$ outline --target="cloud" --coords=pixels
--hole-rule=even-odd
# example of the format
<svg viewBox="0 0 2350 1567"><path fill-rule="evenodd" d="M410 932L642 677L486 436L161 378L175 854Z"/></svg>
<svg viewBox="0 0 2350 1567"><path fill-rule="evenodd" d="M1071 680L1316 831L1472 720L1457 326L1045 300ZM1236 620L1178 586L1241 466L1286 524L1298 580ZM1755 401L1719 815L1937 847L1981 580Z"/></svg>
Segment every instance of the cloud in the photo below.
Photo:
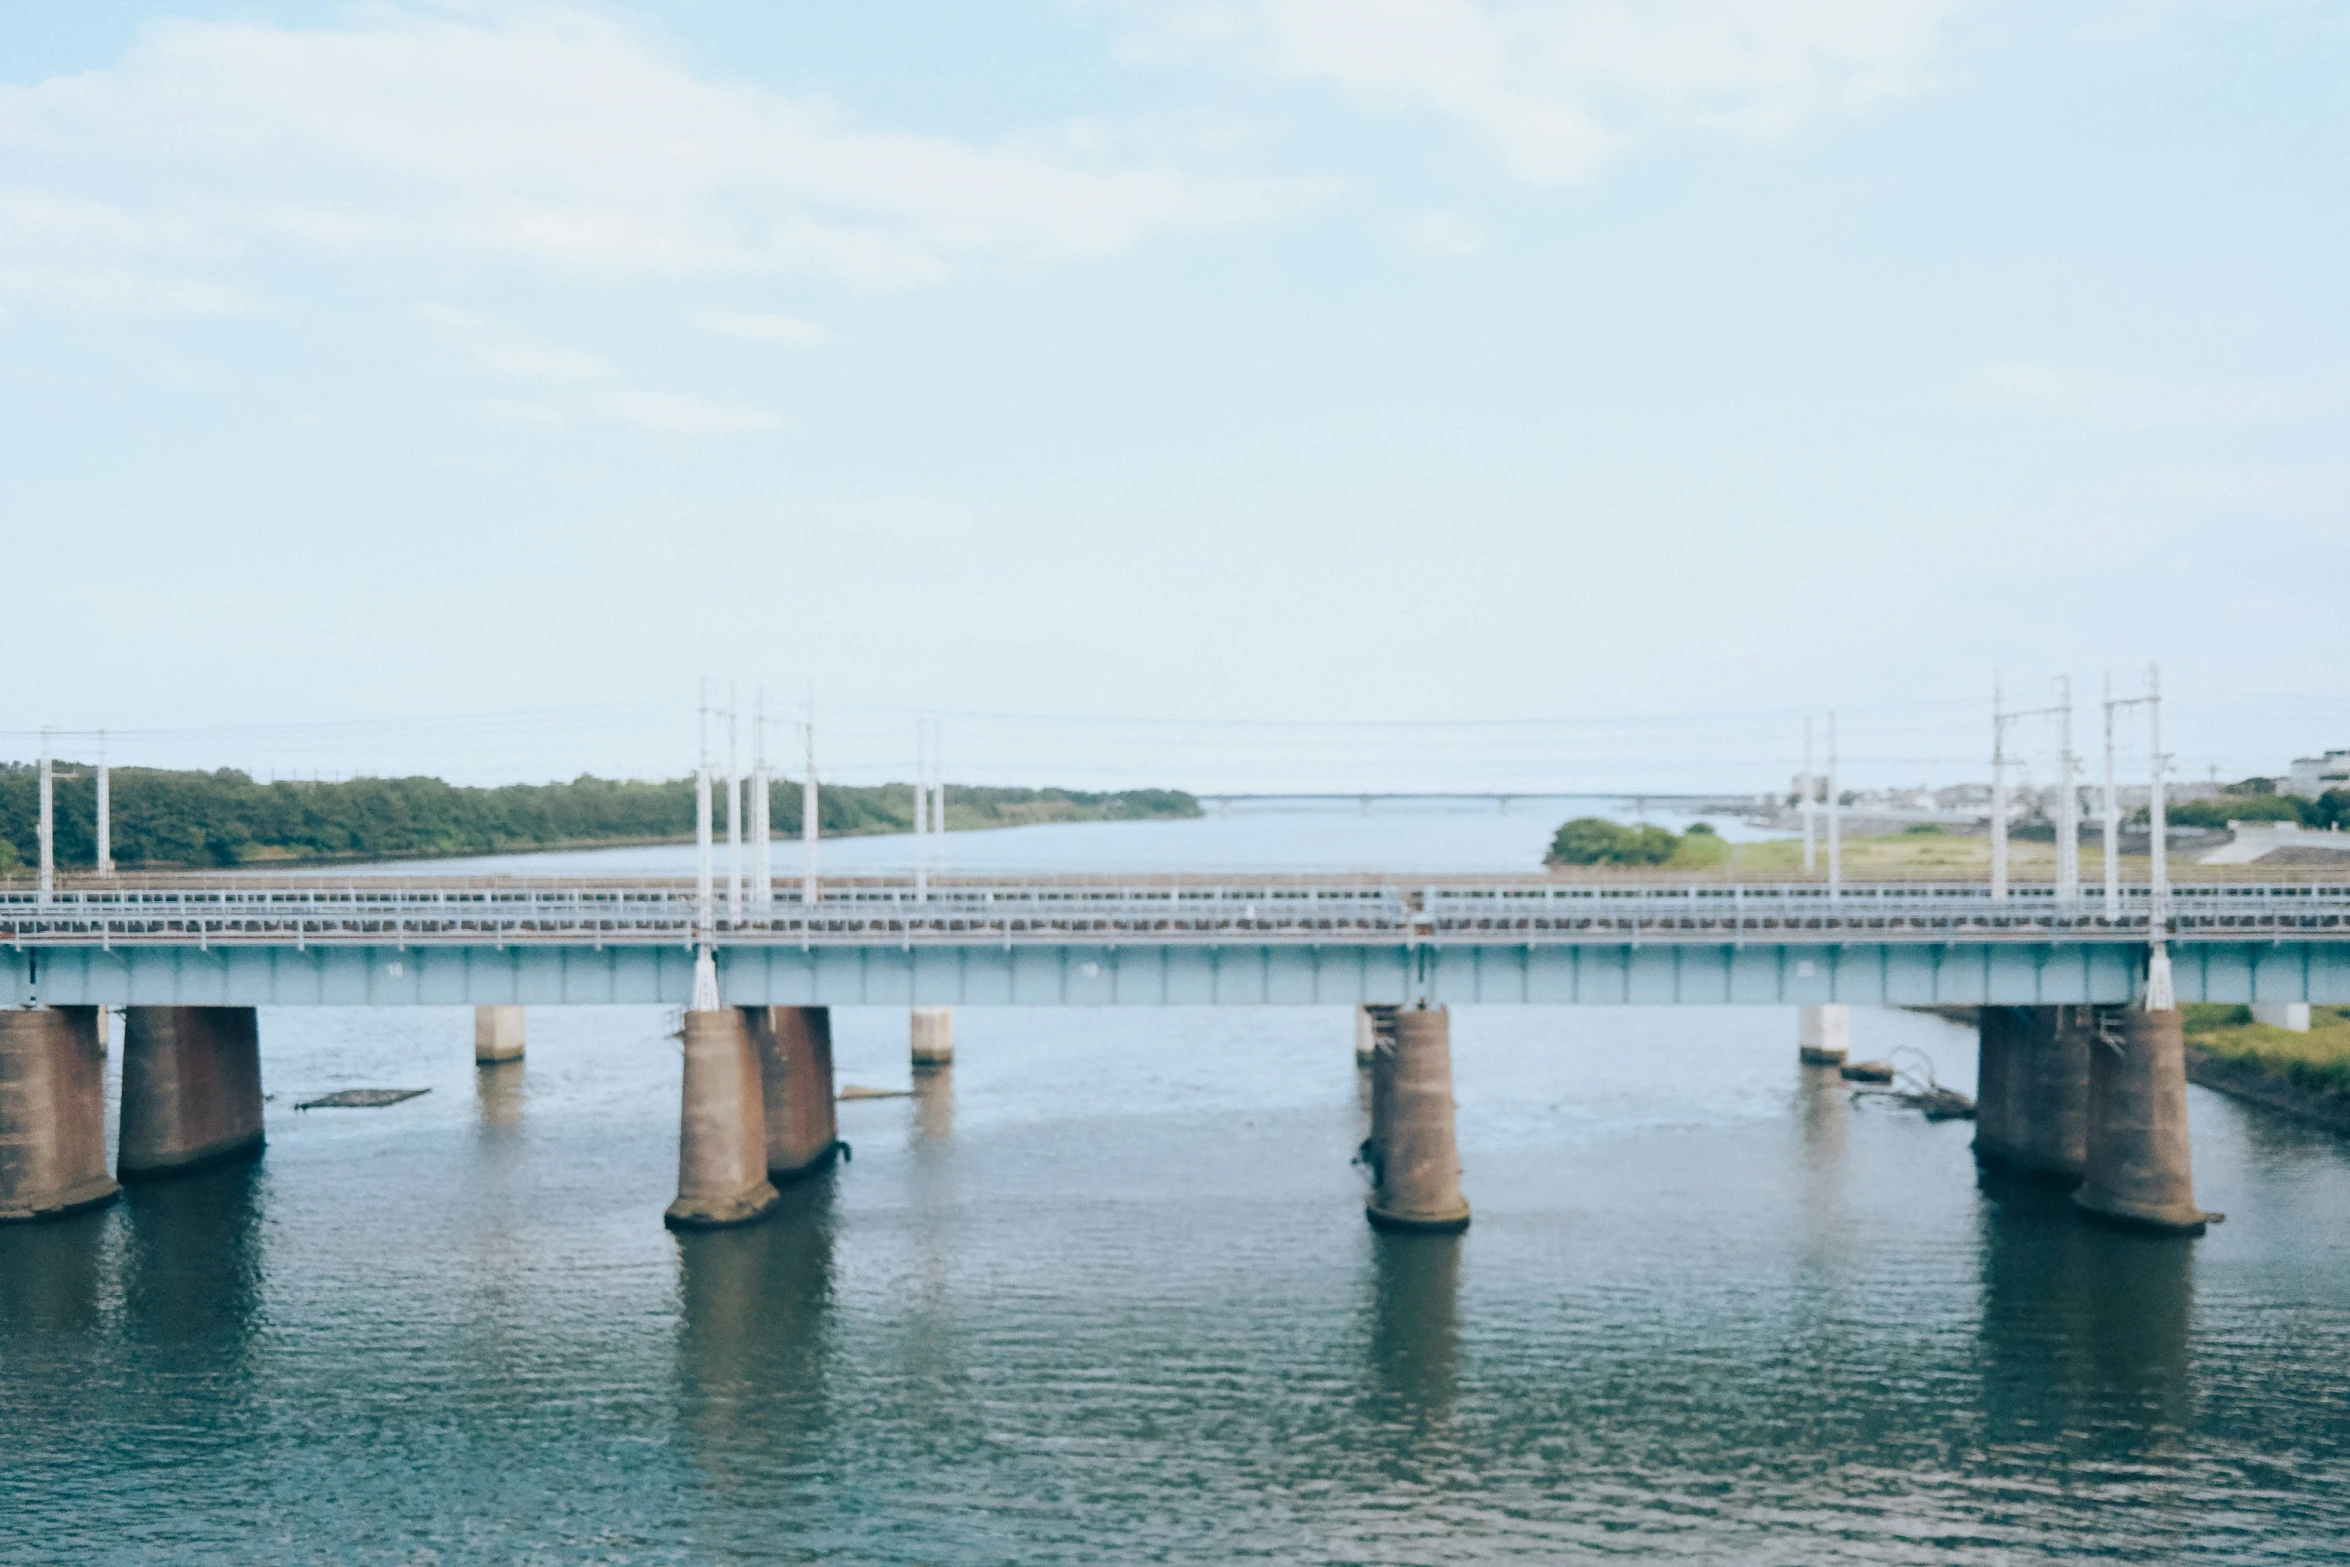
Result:
<svg viewBox="0 0 2350 1567"><path fill-rule="evenodd" d="M593 409L614 420L648 430L685 434L730 434L779 428L782 420L764 411L709 400L689 393L647 390L617 390L597 394L592 400Z"/></svg>
<svg viewBox="0 0 2350 1567"><path fill-rule="evenodd" d="M1112 253L1160 234L1258 222L1292 211L1312 193L1294 182L1196 176L1168 163L1117 160L1046 133L989 144L864 128L824 103L698 75L622 26L572 5L494 11L490 21L377 5L350 27L311 29L159 19L110 67L0 91L0 299L113 312L251 309L259 275L287 260L441 280L495 269L638 281L787 276L882 287L928 283L976 253L1051 259Z"/></svg>
<svg viewBox="0 0 2350 1567"><path fill-rule="evenodd" d="M2218 466L2175 466L2151 470L2137 477L2135 488L2140 497L2197 511L2263 515L2275 518L2319 520L2336 529L2350 503L2350 462L2332 460L2300 463Z"/></svg>
<svg viewBox="0 0 2350 1567"><path fill-rule="evenodd" d="M1473 214L1443 209L1431 209L1412 215L1398 229L1399 240L1406 253L1425 260L1441 261L1470 259L1492 250L1495 240L1490 227Z"/></svg>
<svg viewBox="0 0 2350 1567"><path fill-rule="evenodd" d="M427 327L444 360L459 364L472 371L508 380L587 384L614 380L614 369L597 355L542 341L484 313L442 304L416 306L414 316Z"/></svg>
<svg viewBox="0 0 2350 1567"><path fill-rule="evenodd" d="M2012 360L1983 365L1972 374L1975 387L1991 401L2038 414L2118 426L2149 428L2201 428L2262 425L2288 420L2310 411L2318 400L2310 389L2278 382L2205 380L2081 369Z"/></svg>
<svg viewBox="0 0 2350 1567"><path fill-rule="evenodd" d="M231 254L231 249L180 220L138 214L106 201L19 185L0 189L0 299L71 315L133 319L254 314L266 308L264 300L246 288L197 275Z"/></svg>
<svg viewBox="0 0 2350 1567"><path fill-rule="evenodd" d="M1849 112L1926 86L1949 24L1973 0L1173 0L1099 0L1130 20L1127 49L1146 59L1219 61L1272 77L1330 85L1369 105L1434 113L1462 125L1521 179L1545 185L1581 181L1641 139L1692 127L1749 135L1780 135L1820 116Z"/></svg>
<svg viewBox="0 0 2350 1567"><path fill-rule="evenodd" d="M830 340L831 334L819 325L801 318L779 314L712 311L703 313L696 318L698 324L708 331L745 340L780 344L797 347L815 346Z"/></svg>

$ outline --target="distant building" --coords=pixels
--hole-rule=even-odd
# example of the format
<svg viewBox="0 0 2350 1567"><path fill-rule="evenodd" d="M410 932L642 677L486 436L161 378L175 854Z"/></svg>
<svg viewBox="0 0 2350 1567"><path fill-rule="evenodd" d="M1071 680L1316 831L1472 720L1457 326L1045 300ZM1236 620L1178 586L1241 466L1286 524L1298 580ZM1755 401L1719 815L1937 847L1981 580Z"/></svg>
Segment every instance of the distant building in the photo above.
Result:
<svg viewBox="0 0 2350 1567"><path fill-rule="evenodd" d="M2320 757L2294 758L2288 777L2277 781L2278 792L2314 799L2331 789L2350 789L2350 750L2329 750Z"/></svg>

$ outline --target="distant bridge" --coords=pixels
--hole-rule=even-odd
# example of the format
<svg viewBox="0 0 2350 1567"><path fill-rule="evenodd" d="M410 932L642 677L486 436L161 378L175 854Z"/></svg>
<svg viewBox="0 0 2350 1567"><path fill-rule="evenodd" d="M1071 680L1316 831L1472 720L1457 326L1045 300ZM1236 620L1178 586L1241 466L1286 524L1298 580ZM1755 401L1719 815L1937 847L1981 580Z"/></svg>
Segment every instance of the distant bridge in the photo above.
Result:
<svg viewBox="0 0 2350 1567"><path fill-rule="evenodd" d="M1156 877L826 881L815 903L791 895L704 917L695 885L682 881L403 877L341 882L187 878L0 892L6 999L14 1005L313 1005L686 1003L698 944L708 942L729 1005L1082 1005L1435 1003L1569 1004L2071 1004L2128 1002L2139 986L2152 933L2148 892L2129 888L2111 916L2097 896L2061 901L2039 886L1996 899L1981 885L1669 885L1559 883L1545 877L1183 876ZM2181 1001L2350 1002L2350 886L2200 883L2168 893L2167 932Z"/></svg>
<svg viewBox="0 0 2350 1567"><path fill-rule="evenodd" d="M1717 793L1570 792L1536 791L1392 791L1209 793L1195 796L1205 811L1223 814L1234 808L1321 810L1354 803L1366 811L1378 805L1492 806L1505 814L1512 806L1529 802L1586 801L1630 804L1637 812L1653 806L1692 815L1737 814L1771 808L1774 797L1733 792Z"/></svg>

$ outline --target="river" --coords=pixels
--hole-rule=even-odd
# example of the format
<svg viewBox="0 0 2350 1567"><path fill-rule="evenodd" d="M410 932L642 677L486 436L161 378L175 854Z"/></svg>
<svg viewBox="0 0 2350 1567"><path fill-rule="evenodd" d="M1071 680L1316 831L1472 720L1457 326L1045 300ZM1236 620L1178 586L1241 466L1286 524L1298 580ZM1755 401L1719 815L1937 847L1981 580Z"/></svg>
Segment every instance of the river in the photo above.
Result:
<svg viewBox="0 0 2350 1567"><path fill-rule="evenodd" d="M283 1009L262 1014L270 1145L260 1164L132 1190L110 1211L0 1233L0 1559L12 1562L1691 1562L2340 1561L2350 1534L2350 1144L2192 1089L2198 1198L2230 1217L2192 1243L2098 1231L2040 1192L1980 1184L1963 1123L1932 1124L1798 1067L1787 1010L1491 1008L1455 1015L1459 1135L1475 1223L1461 1238L1381 1236L1361 1219L1361 1102L1345 1009L962 1010L956 1068L917 1095L841 1106L854 1157L755 1229L677 1238L659 1224L674 1187L678 1056L659 1009L534 1009L525 1063L477 1071L463 1011ZM1528 811L1302 812L957 835L940 850L949 866L1523 865L1556 822ZM835 1014L842 1082L907 1086L905 1012L848 1008ZM1922 1050L1945 1080L1972 1087L1972 1033L1920 1014L1857 1012L1858 1046ZM314 1091L365 1085L431 1089L387 1110L294 1111ZM550 869L683 867L690 849L564 857ZM906 864L904 839L824 846L840 870Z"/></svg>

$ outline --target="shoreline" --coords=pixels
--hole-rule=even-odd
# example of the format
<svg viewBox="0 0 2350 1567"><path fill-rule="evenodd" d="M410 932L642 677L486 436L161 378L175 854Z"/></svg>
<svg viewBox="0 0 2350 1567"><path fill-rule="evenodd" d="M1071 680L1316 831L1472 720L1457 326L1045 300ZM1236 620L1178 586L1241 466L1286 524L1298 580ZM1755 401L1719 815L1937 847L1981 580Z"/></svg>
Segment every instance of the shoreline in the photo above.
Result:
<svg viewBox="0 0 2350 1567"><path fill-rule="evenodd" d="M2189 1081L2230 1097L2271 1109L2304 1123L2350 1135L2350 1095L2306 1086L2260 1067L2205 1050L2190 1040L2186 1048L2186 1068Z"/></svg>
<svg viewBox="0 0 2350 1567"><path fill-rule="evenodd" d="M678 835L585 838L532 844L397 855L375 853L293 854L259 854L225 867L178 861L116 861L116 872L150 872L172 875L216 873L231 875L252 871L343 865L361 867L650 847L691 846L698 841L693 833ZM993 821L944 827L946 833L992 832L1024 827L1197 820L1203 812L1186 815L1116 816L1084 815L1048 817L1033 821ZM892 824L821 831L819 843L866 837L914 836L910 828ZM32 868L21 865L0 873L0 887L34 879ZM799 845L802 840L796 833L774 839L779 848Z"/></svg>

